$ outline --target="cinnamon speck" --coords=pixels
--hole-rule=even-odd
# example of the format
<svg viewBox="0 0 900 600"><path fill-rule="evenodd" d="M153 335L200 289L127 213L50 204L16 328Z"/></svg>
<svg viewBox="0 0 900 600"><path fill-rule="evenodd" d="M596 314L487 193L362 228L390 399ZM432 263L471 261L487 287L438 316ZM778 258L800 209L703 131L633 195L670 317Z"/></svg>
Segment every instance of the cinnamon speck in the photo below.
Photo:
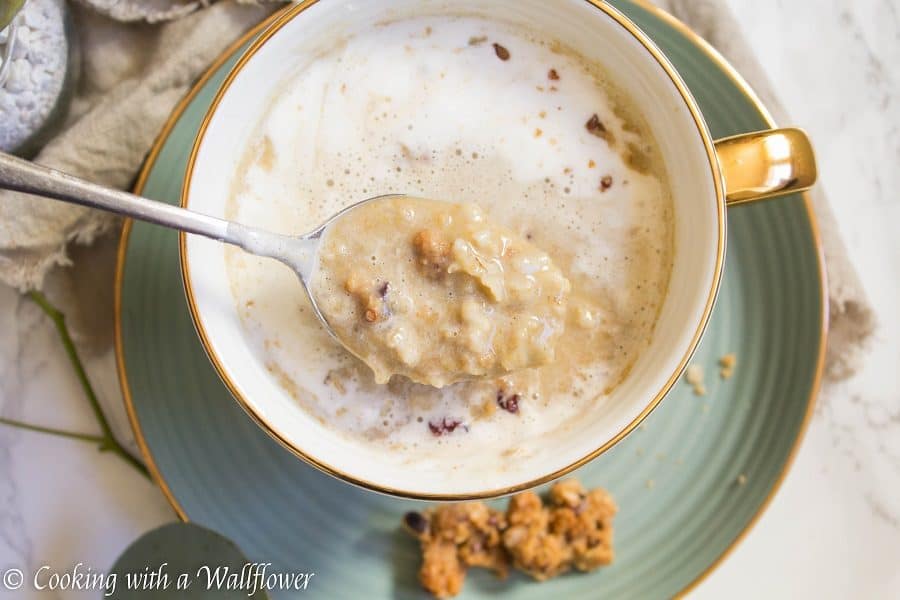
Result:
<svg viewBox="0 0 900 600"><path fill-rule="evenodd" d="M534 132L534 137L539 137L541 136L543 132L540 128L536 128Z"/></svg>
<svg viewBox="0 0 900 600"><path fill-rule="evenodd" d="M505 61L510 60L510 54L508 50L503 46L497 43L493 43L493 47L496 55L500 60Z"/></svg>
<svg viewBox="0 0 900 600"><path fill-rule="evenodd" d="M601 179L599 188L601 192L607 191L613 184L613 178L609 175L604 175Z"/></svg>
<svg viewBox="0 0 900 600"><path fill-rule="evenodd" d="M468 45L473 46L477 46L482 44L487 41L487 36L471 36L468 41Z"/></svg>
<svg viewBox="0 0 900 600"><path fill-rule="evenodd" d="M592 158L590 161L589 159L587 166L592 169L596 167L596 163Z"/></svg>
<svg viewBox="0 0 900 600"><path fill-rule="evenodd" d="M551 68L548 72L548 79L555 81L559 80L560 78L558 73L555 69Z"/></svg>

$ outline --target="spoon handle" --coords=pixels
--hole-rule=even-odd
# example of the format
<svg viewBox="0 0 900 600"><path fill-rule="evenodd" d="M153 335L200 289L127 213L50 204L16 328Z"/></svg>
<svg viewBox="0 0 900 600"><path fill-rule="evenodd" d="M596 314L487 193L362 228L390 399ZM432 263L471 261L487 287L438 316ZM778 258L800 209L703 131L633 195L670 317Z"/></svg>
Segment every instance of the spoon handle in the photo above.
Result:
<svg viewBox="0 0 900 600"><path fill-rule="evenodd" d="M137 219L239 245L244 245L234 238L235 227L229 228L229 221L205 215L161 202L151 200L129 193L104 187L46 167L0 152L0 188L27 193L112 212Z"/></svg>

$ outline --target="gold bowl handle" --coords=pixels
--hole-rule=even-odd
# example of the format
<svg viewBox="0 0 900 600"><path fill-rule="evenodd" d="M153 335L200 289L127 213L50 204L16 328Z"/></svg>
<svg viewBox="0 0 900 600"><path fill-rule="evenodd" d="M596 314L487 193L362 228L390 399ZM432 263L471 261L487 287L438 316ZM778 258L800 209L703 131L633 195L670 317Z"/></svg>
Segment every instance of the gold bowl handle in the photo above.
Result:
<svg viewBox="0 0 900 600"><path fill-rule="evenodd" d="M731 206L806 190L814 184L817 178L817 171L814 153L809 138L802 130L794 128L783 128L737 135L716 141L715 146L726 187L726 205Z"/></svg>

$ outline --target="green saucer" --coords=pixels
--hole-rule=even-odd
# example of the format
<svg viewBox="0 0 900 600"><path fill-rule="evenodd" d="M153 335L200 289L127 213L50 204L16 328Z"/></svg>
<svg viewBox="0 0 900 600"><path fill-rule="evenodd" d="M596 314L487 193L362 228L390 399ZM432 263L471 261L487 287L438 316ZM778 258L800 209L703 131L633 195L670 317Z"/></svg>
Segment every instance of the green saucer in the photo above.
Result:
<svg viewBox="0 0 900 600"><path fill-rule="evenodd" d="M690 588L719 562L760 514L786 473L810 415L821 372L826 314L820 249L808 201L798 196L728 210L728 254L725 276L714 315L694 361L705 366L708 396L698 397L681 381L637 431L576 473L586 485L610 489L621 509L616 519L616 563L592 574L569 574L539 585L517 574L502 583L480 570L471 572L461 597L562 598L669 598ZM183 293L175 232L136 222L122 236L117 284L117 353L123 388L134 430L150 468L179 515L226 535L253 561L274 563L274 569L316 572L309 589L296 596L323 598L420 598L417 544L397 528L404 511L422 504L394 499L350 486L305 465L257 427L232 398L207 359L193 327ZM693 91L716 138L771 126L756 98L723 60L670 16L623 0L615 3L662 47ZM174 114L145 167L137 190L149 197L177 204L191 144L215 91L256 30L220 59ZM718 378L717 358L733 351L739 361L731 380Z"/></svg>

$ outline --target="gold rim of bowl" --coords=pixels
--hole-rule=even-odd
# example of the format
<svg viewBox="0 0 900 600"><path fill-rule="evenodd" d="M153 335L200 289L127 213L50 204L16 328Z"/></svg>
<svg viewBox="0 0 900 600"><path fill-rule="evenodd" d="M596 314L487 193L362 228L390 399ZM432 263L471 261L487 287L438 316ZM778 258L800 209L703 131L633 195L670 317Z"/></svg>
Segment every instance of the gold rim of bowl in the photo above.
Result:
<svg viewBox="0 0 900 600"><path fill-rule="evenodd" d="M723 562L746 536L768 507L782 484L795 459L814 411L815 401L823 377L828 315L826 277L820 233L808 193L801 193L811 226L821 283L820 296L822 303L819 352L806 410L793 446L776 481L752 518L718 558L714 561L677 595L681 596L692 590ZM183 112L208 81L237 49L265 30L265 32L234 67L206 116L191 155L190 168L193 164L199 141L213 111L229 81L254 50L290 18L318 0L312 0L293 6L288 6L274 13L248 31L225 50L208 68L184 98L178 103L158 136L140 172L134 187L135 193L141 194L158 155ZM127 219L123 227L118 248L115 281L115 353L120 384L127 413L139 449L153 478L180 519L188 521L188 516L176 498L157 465L141 428L133 401L127 375L122 334L122 296L125 262L132 221ZM720 178L717 173L714 177L719 198L719 224L721 231L715 283L700 327L689 351L664 389L626 430L583 459L563 470L522 486L529 487L542 483L574 469L605 451L640 423L662 399L680 375L693 352L709 318L721 274L724 251L724 205ZM663 20L687 38L718 65L751 102L770 127L775 127L775 122L757 95L737 71L707 42L678 19L646 0L631 0ZM696 106L671 64L651 44L647 47L673 80L686 99L713 161L711 138ZM647 46L644 37L629 20L616 11L593 0L585 0L613 17ZM286 444L288 449L319 468L348 481L374 490L378 488L344 477L308 459ZM183 270L192 316L197 324L193 299L189 291L187 276ZM184 269L183 234L180 239L180 255ZM222 376L232 393L239 399L228 379ZM186 197L187 175L182 196L182 204ZM218 373L223 376L222 368L213 361ZM271 434L267 427L254 418L257 422ZM436 500L445 499L440 497L424 497ZM253 417L252 411L243 407Z"/></svg>

